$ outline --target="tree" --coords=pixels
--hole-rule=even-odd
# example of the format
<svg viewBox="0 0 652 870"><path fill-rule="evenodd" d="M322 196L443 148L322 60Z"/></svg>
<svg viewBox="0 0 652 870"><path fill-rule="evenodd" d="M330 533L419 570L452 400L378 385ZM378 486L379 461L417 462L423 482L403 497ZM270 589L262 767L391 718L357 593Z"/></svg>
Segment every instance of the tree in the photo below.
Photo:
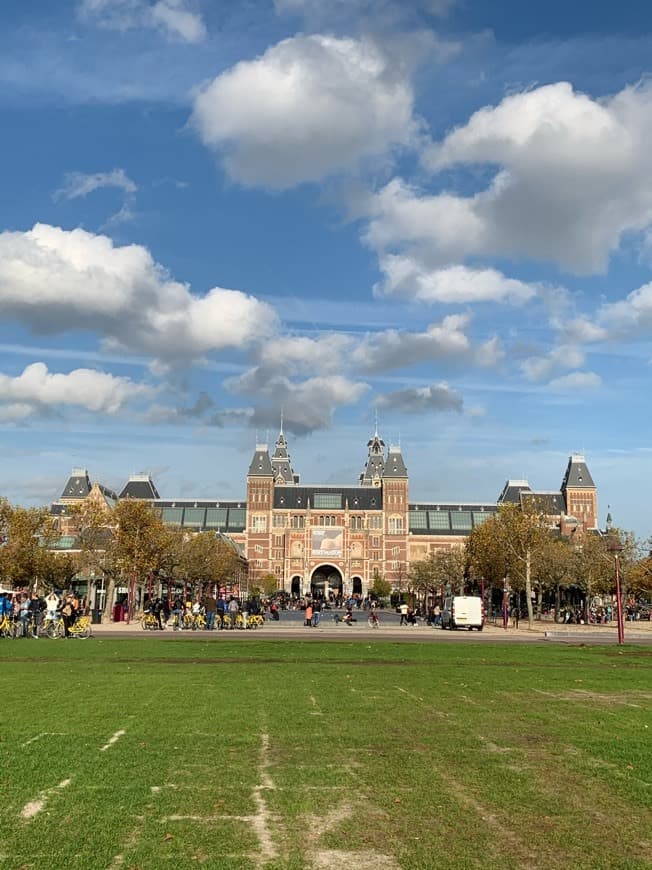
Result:
<svg viewBox="0 0 652 870"><path fill-rule="evenodd" d="M17 586L28 586L32 590L36 589L39 581L48 573L49 559L48 550L57 538L56 523L47 508L24 508L10 505L6 499L0 499L0 527L4 541L0 551L0 575L5 582Z"/></svg>
<svg viewBox="0 0 652 870"><path fill-rule="evenodd" d="M561 598L560 589L570 581L578 567L577 551L568 541L558 538L554 539L550 537L536 552L533 562L533 575L536 581L537 589L537 617L541 618L543 588L555 589L555 622L558 622Z"/></svg>
<svg viewBox="0 0 652 870"><path fill-rule="evenodd" d="M550 533L543 514L536 509L536 504L521 505L506 503L499 506L498 512L471 533L468 545L471 562L481 575L492 581L508 579L513 588L525 591L528 616L528 626L532 627L533 619L532 596L532 570L533 558L549 539Z"/></svg>
<svg viewBox="0 0 652 870"><path fill-rule="evenodd" d="M278 591L278 581L276 577L273 573L267 573L261 577L259 583L260 589L265 597L271 597Z"/></svg>
<svg viewBox="0 0 652 870"><path fill-rule="evenodd" d="M142 583L151 572L158 569L168 541L166 530L160 515L147 501L125 499L117 503L113 513L115 527L111 557L112 578L119 576L130 579L135 583ZM130 599L130 607L134 604Z"/></svg>
<svg viewBox="0 0 652 870"><path fill-rule="evenodd" d="M375 573L370 591L377 599L385 599L390 596L392 588L391 583L378 573Z"/></svg>

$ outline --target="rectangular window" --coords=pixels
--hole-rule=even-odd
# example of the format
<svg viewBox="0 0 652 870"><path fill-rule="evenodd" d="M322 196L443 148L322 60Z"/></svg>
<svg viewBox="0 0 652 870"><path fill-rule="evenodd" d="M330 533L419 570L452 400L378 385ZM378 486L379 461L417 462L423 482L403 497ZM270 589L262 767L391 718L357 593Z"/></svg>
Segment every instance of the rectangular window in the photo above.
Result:
<svg viewBox="0 0 652 870"><path fill-rule="evenodd" d="M409 527L412 529L427 529L427 513L424 511L409 511Z"/></svg>
<svg viewBox="0 0 652 870"><path fill-rule="evenodd" d="M254 546L254 551L257 553L263 553L263 546L259 544Z"/></svg>
<svg viewBox="0 0 652 870"><path fill-rule="evenodd" d="M363 527L363 516L352 516L350 519L350 528L353 530L361 530Z"/></svg>
<svg viewBox="0 0 652 870"><path fill-rule="evenodd" d="M251 517L251 521L250 528L253 533L265 533L267 530L267 516L257 516L255 515Z"/></svg>
<svg viewBox="0 0 652 870"><path fill-rule="evenodd" d="M206 512L205 526L209 529L222 529L226 527L227 523L227 508L209 508Z"/></svg>
<svg viewBox="0 0 652 870"><path fill-rule="evenodd" d="M389 534L401 534L403 531L403 517L389 517Z"/></svg>
<svg viewBox="0 0 652 870"><path fill-rule="evenodd" d="M303 529L305 524L305 520L304 516L291 516L291 527L295 529Z"/></svg>
<svg viewBox="0 0 652 870"><path fill-rule="evenodd" d="M204 524L205 514L205 509L193 508L186 508L184 514L184 525L193 527L202 528Z"/></svg>
<svg viewBox="0 0 652 870"><path fill-rule="evenodd" d="M287 516L283 515L275 514L273 517L273 526L277 528L285 528L287 525Z"/></svg>
<svg viewBox="0 0 652 870"><path fill-rule="evenodd" d="M429 525L430 529L437 530L450 530L449 511L429 511L428 513Z"/></svg>
<svg viewBox="0 0 652 870"><path fill-rule="evenodd" d="M473 512L473 521L474 527L478 526L485 522L492 514L488 512Z"/></svg>
<svg viewBox="0 0 652 870"><path fill-rule="evenodd" d="M282 547L283 545L284 540L283 536L279 535L274 535L274 546L278 547Z"/></svg>
<svg viewBox="0 0 652 870"><path fill-rule="evenodd" d="M182 508L164 508L162 514L162 519L165 524L174 525L181 525L183 510Z"/></svg>
<svg viewBox="0 0 652 870"><path fill-rule="evenodd" d="M382 529L382 516L370 516L368 520L368 529Z"/></svg>
<svg viewBox="0 0 652 870"><path fill-rule="evenodd" d="M372 546L377 547L379 546L379 538L376 536L375 535L372 539Z"/></svg>
<svg viewBox="0 0 652 870"><path fill-rule="evenodd" d="M314 508L327 510L336 509L342 509L342 497L341 493L314 493Z"/></svg>
<svg viewBox="0 0 652 870"><path fill-rule="evenodd" d="M472 528L472 516L470 511L451 511L451 525L454 530L463 531L470 531Z"/></svg>
<svg viewBox="0 0 652 870"><path fill-rule="evenodd" d="M392 555L397 556L400 554L400 548L398 547L393 547L392 550Z"/></svg>
<svg viewBox="0 0 652 870"><path fill-rule="evenodd" d="M246 520L246 509L229 509L228 520L228 529L244 529Z"/></svg>

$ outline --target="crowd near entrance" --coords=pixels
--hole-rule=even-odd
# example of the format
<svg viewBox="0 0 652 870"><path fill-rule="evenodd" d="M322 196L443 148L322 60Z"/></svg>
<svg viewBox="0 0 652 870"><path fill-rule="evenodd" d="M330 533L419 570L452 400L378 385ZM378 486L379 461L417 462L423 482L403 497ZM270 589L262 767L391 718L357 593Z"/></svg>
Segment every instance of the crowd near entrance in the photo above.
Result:
<svg viewBox="0 0 652 870"><path fill-rule="evenodd" d="M311 596L314 598L328 600L333 597L337 598L341 598L343 593L343 580L341 572L335 567L330 565L324 565L315 570L312 576L311 583Z"/></svg>

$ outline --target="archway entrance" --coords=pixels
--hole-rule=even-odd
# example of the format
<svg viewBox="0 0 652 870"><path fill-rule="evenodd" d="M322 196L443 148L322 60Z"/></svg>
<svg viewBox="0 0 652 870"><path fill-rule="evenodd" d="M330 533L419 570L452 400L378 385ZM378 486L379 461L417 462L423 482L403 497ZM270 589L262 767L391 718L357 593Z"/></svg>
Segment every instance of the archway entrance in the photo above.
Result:
<svg viewBox="0 0 652 870"><path fill-rule="evenodd" d="M359 577L352 577L352 595L362 597L362 579Z"/></svg>
<svg viewBox="0 0 652 870"><path fill-rule="evenodd" d="M341 572L335 567L331 565L323 565L316 569L313 574L311 580L311 593L314 598L323 598L328 600L331 593L335 595L341 595L343 581Z"/></svg>
<svg viewBox="0 0 652 870"><path fill-rule="evenodd" d="M301 595L301 576L294 576L291 581L291 596L294 598L299 598Z"/></svg>

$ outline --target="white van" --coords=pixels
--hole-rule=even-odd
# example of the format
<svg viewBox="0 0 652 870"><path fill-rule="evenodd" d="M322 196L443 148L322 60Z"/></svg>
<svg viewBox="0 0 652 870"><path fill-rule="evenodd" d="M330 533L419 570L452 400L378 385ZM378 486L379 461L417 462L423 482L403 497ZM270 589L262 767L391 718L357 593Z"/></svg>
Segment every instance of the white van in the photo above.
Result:
<svg viewBox="0 0 652 870"><path fill-rule="evenodd" d="M455 629L460 628L476 629L482 631L484 623L484 606L481 598L473 596L456 596L445 598L442 613L441 624L443 628Z"/></svg>

